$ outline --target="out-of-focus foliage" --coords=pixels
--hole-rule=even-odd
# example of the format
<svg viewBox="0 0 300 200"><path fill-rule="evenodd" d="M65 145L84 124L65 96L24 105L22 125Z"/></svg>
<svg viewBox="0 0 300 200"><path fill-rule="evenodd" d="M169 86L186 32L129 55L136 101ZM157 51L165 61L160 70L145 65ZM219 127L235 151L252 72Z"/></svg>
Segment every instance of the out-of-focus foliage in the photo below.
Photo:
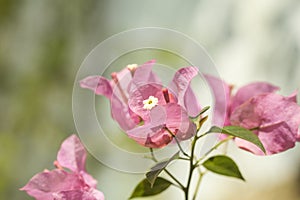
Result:
<svg viewBox="0 0 300 200"><path fill-rule="evenodd" d="M0 92L0 108L1 112L0 119L0 144L1 148L0 155L0 199L31 199L23 192L19 192L18 188L23 186L33 174L45 168L53 168L52 162L62 140L75 131L71 110L72 102L72 88L76 70L80 65L80 61L84 55L74 61L74 37L80 28L76 19L88 12L83 8L89 4L82 4L78 1L74 1L70 7L69 1L20 1L0 0L0 7Z"/></svg>

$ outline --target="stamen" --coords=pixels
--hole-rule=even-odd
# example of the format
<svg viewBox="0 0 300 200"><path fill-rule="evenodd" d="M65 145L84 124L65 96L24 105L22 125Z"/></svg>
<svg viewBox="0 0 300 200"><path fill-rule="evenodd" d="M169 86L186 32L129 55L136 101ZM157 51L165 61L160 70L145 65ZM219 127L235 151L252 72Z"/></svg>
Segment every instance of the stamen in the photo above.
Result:
<svg viewBox="0 0 300 200"><path fill-rule="evenodd" d="M169 89L165 88L162 90L164 97L164 98L166 102L167 103L171 102L170 101L168 90Z"/></svg>
<svg viewBox="0 0 300 200"><path fill-rule="evenodd" d="M58 169L63 170L63 168L56 159L53 163L54 166Z"/></svg>
<svg viewBox="0 0 300 200"><path fill-rule="evenodd" d="M128 66L127 64L127 68L131 73L132 77L133 77L137 67L139 66L136 64L129 64Z"/></svg>
<svg viewBox="0 0 300 200"><path fill-rule="evenodd" d="M158 98L157 98L153 96L149 96L148 99L144 100L143 101L144 106L142 107L145 109L150 110L158 104Z"/></svg>
<svg viewBox="0 0 300 200"><path fill-rule="evenodd" d="M112 75L111 76L112 78L116 85L117 83L118 85L119 80L118 82L117 74L118 73L114 72L110 74Z"/></svg>

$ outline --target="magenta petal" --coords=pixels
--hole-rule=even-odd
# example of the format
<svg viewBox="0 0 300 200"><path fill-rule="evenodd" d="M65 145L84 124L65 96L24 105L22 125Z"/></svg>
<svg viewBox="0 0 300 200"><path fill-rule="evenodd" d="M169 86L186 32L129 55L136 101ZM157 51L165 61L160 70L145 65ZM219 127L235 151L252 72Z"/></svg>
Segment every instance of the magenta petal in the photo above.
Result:
<svg viewBox="0 0 300 200"><path fill-rule="evenodd" d="M147 125L140 126L135 128L128 131L127 130L127 135L141 145L144 146L151 148L160 148L166 145L171 142L172 138L172 137L168 132L163 129L166 125L161 125L145 124Z"/></svg>
<svg viewBox="0 0 300 200"><path fill-rule="evenodd" d="M176 133L176 137L180 140L186 140L190 138L195 135L196 131L196 127L194 123L190 120L188 115L186 111L180 106L179 105L174 103L170 103L165 106L165 111L167 114L166 122L166 126L174 133Z"/></svg>
<svg viewBox="0 0 300 200"><path fill-rule="evenodd" d="M75 190L63 191L53 194L54 200L104 200L104 196L103 193L95 189L91 189L87 191L83 190Z"/></svg>
<svg viewBox="0 0 300 200"><path fill-rule="evenodd" d="M78 190L71 190L67 191L63 191L55 193L52 194L53 198L53 200L74 200L72 199L76 200L79 199L77 200L82 200L84 191Z"/></svg>
<svg viewBox="0 0 300 200"><path fill-rule="evenodd" d="M300 107L288 97L284 97L280 95L274 93L265 94L256 96L247 101L243 104L236 108L231 117L231 123L234 125L241 126L247 128L259 128L257 133L263 144L268 154L273 154L281 152L293 147L295 143L298 138L298 134L300 122ZM244 142L241 144L239 141L237 144L242 148L247 149L255 153L260 155L261 153L254 149Z"/></svg>
<svg viewBox="0 0 300 200"><path fill-rule="evenodd" d="M150 111L146 109L143 108L144 104L143 105L143 101L149 98L149 96L153 96L158 99L158 104L161 105L165 104L166 103L162 92L162 86L157 84L146 84L148 85L143 85L137 88L133 91L130 94L128 103L131 110L135 113L140 116L146 121L149 119L149 115Z"/></svg>
<svg viewBox="0 0 300 200"><path fill-rule="evenodd" d="M234 111L234 109L246 101L253 97L257 95L268 93L272 93L278 91L279 89L279 87L277 87L268 83L262 82L255 82L257 83L252 83L242 87L239 89L232 99L231 110L232 111Z"/></svg>
<svg viewBox="0 0 300 200"><path fill-rule="evenodd" d="M37 198L35 199L44 200L53 200L52 193L59 192L64 190L68 190L79 189L84 186L84 183L80 180L78 178L75 174L66 172L66 171L61 170L57 169L56 170L45 172L40 173L35 175L24 187L20 189L25 191L31 196Z"/></svg>
<svg viewBox="0 0 300 200"><path fill-rule="evenodd" d="M178 104L185 108L187 111L189 116L197 116L199 113L201 108L194 93L190 87L190 83L193 78L198 74L198 69L195 67L186 67L178 70L175 74L169 88L170 88L171 92L175 94L177 96L178 100Z"/></svg>
<svg viewBox="0 0 300 200"><path fill-rule="evenodd" d="M90 189L89 191L84 192L82 200L105 200L104 194L98 190L94 189Z"/></svg>
<svg viewBox="0 0 300 200"><path fill-rule="evenodd" d="M80 81L80 85L82 88L86 88L91 90L94 91L95 94L99 95L103 95L107 97L107 98L111 98L110 97L112 93L112 88L110 82L110 81L103 77L99 76L90 76Z"/></svg>
<svg viewBox="0 0 300 200"><path fill-rule="evenodd" d="M78 137L76 135L72 135L66 139L62 144L57 156L57 159L60 165L71 170L75 172L78 172L82 170L85 171L86 152Z"/></svg>
<svg viewBox="0 0 300 200"><path fill-rule="evenodd" d="M214 95L214 101L215 99L214 105L214 109L213 118L212 120L214 125L220 126L229 125L230 123L229 119L230 101L230 95L231 91L230 86L220 79L217 78L209 75L205 75L205 78Z"/></svg>
<svg viewBox="0 0 300 200"><path fill-rule="evenodd" d="M182 107L175 103L170 103L163 106L159 105L152 109L150 113L150 119L147 124L135 128L131 130L127 131L128 136L134 139L140 144L144 146L155 148L160 148L168 144L172 140L172 136L169 132L165 130L165 126L175 135L181 140L187 139L193 136L196 132L196 128L194 124L190 122L189 118L186 112Z"/></svg>
<svg viewBox="0 0 300 200"><path fill-rule="evenodd" d="M143 146L149 147L152 148L159 148L164 146L171 142L172 138L172 136L163 128L167 126L166 125L167 114L162 106L157 106L151 110L151 113L150 118L146 124L127 131L127 135Z"/></svg>

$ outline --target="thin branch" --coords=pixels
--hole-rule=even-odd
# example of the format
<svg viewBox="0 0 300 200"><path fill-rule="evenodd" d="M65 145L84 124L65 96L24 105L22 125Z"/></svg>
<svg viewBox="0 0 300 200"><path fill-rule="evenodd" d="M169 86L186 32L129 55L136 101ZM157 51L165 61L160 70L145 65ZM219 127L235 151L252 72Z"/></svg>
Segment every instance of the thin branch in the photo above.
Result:
<svg viewBox="0 0 300 200"><path fill-rule="evenodd" d="M175 134L174 136L174 134L171 130L166 127L165 126L165 130L167 130L169 134L173 135L172 136L175 140L180 150L183 154L184 156L189 157L190 157L183 149L180 144L180 143L177 138Z"/></svg>
<svg viewBox="0 0 300 200"><path fill-rule="evenodd" d="M234 137L231 136L227 137L227 138L223 140L218 143L203 155L196 163L196 164L200 164L198 163L202 161L200 160L202 160L207 156L213 151L217 149L218 147L227 142L233 138Z"/></svg>
<svg viewBox="0 0 300 200"><path fill-rule="evenodd" d="M176 178L166 169L163 170L171 177L169 178L171 178L179 185L182 190L184 190L185 186L184 188L183 184Z"/></svg>
<svg viewBox="0 0 300 200"><path fill-rule="evenodd" d="M205 172L201 172L199 169L199 176L196 186L194 194L192 200L196 200L196 196L197 197L200 186L202 180L204 175L205 175L206 171Z"/></svg>

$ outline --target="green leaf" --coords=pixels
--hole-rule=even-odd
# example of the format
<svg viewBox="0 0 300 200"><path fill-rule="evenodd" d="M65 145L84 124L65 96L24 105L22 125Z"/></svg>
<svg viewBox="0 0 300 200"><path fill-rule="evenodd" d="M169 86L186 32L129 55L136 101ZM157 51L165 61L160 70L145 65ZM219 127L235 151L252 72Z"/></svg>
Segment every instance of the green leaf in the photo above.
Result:
<svg viewBox="0 0 300 200"><path fill-rule="evenodd" d="M230 158L226 156L222 155L217 155L219 156L215 156L208 159L203 163L203 166L207 169L215 173L227 176L238 178L244 180L245 180L240 172L238 167L234 161Z"/></svg>
<svg viewBox="0 0 300 200"><path fill-rule="evenodd" d="M221 128L214 126L208 131L211 133L221 133L229 135L243 139L254 144L260 148L264 153L266 153L265 149L258 136L251 131L242 127L236 126L226 126L222 128Z"/></svg>
<svg viewBox="0 0 300 200"><path fill-rule="evenodd" d="M151 188L153 186L158 176L167 166L170 162L174 160L179 158L179 151L177 152L169 159L165 161L159 162L155 165L152 167L150 171L146 173L146 177L150 184L151 184Z"/></svg>
<svg viewBox="0 0 300 200"><path fill-rule="evenodd" d="M168 188L172 183L165 179L160 177L157 177L157 178L153 186L154 187L152 187L147 179L142 180L135 188L129 199L132 199L138 197L143 197L156 195L162 192Z"/></svg>

